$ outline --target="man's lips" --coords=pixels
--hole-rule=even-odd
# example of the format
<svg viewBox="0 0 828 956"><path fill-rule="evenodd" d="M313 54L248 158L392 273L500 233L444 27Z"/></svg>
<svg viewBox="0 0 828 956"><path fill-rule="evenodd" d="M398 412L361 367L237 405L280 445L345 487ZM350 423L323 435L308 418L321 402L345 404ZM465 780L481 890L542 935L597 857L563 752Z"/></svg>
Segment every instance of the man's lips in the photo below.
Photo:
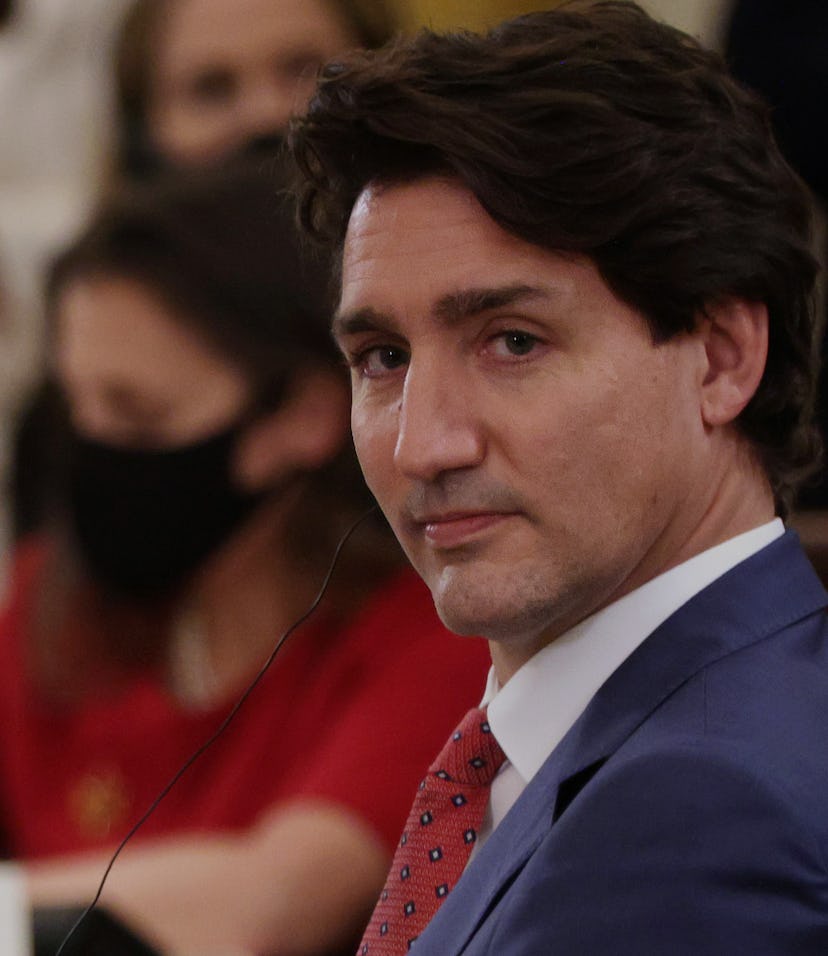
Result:
<svg viewBox="0 0 828 956"><path fill-rule="evenodd" d="M415 524L431 545L436 548L450 548L460 546L468 540L490 529L513 515L507 512L487 511L464 511L429 515L416 520Z"/></svg>

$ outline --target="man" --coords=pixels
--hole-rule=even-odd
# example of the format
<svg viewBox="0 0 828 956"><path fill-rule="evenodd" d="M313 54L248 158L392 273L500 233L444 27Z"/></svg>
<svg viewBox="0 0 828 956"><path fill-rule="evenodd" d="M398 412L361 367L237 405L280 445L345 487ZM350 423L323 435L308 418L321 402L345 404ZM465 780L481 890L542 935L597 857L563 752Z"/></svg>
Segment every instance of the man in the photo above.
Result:
<svg viewBox="0 0 828 956"><path fill-rule="evenodd" d="M794 536L782 526L798 483L814 464L811 283L808 199L771 140L765 107L727 76L720 59L628 3L575 3L507 23L486 37L422 35L379 53L326 68L308 118L293 130L293 149L305 177L302 214L312 230L342 244L341 299L333 330L352 369L354 438L368 482L450 628L490 639L494 669L486 693L488 725L506 758L494 781L473 855L459 882L433 885L441 907L422 933L414 922L423 905L415 894L395 913L395 885L412 886L407 847L434 822L429 811L413 817L360 952L431 954L813 954L828 952L828 664L823 589ZM418 873L443 856L440 842Z"/></svg>

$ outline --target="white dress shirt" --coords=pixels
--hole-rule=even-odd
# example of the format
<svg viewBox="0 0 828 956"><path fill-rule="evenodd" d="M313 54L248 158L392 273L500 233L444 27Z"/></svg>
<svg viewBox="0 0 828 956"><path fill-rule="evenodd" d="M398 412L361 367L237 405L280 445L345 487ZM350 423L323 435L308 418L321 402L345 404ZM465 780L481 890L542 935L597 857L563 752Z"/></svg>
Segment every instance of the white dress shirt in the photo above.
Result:
<svg viewBox="0 0 828 956"><path fill-rule="evenodd" d="M492 785L489 803L475 849L474 856L603 684L633 651L666 619L706 586L784 533L783 522L778 518L707 550L655 578L579 623L536 654L501 688L491 669L483 701L490 725L507 758Z"/></svg>

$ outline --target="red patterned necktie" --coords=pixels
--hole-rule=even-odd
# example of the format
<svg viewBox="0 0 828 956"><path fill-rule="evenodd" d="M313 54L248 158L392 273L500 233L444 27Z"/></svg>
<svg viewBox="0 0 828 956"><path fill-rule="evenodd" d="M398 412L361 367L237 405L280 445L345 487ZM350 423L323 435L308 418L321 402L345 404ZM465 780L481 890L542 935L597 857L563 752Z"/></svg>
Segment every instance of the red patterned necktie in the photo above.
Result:
<svg viewBox="0 0 828 956"><path fill-rule="evenodd" d="M488 800L491 782L506 757L489 729L484 710L477 708L469 711L421 782L383 891L358 950L358 956L400 956L408 951L416 938L426 927L463 872L476 839Z"/></svg>

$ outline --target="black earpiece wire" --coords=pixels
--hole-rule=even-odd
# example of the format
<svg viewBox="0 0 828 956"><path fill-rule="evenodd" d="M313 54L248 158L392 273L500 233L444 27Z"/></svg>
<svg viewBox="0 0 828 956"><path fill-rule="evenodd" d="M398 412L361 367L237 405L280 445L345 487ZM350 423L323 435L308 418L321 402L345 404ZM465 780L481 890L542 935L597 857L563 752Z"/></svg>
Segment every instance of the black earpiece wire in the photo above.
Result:
<svg viewBox="0 0 828 956"><path fill-rule="evenodd" d="M157 795L148 808L130 829L112 854L103 872L94 897L75 922L61 942L55 956L61 956L66 946L98 903L111 870L126 845L156 810L159 805L186 772L215 742L226 730L248 698L263 678L288 638L313 615L319 606L328 588L342 551L352 535L365 520L377 511L377 505L365 512L344 532L337 545L318 593L306 611L283 632L259 671L243 692L216 730L191 754Z"/></svg>

